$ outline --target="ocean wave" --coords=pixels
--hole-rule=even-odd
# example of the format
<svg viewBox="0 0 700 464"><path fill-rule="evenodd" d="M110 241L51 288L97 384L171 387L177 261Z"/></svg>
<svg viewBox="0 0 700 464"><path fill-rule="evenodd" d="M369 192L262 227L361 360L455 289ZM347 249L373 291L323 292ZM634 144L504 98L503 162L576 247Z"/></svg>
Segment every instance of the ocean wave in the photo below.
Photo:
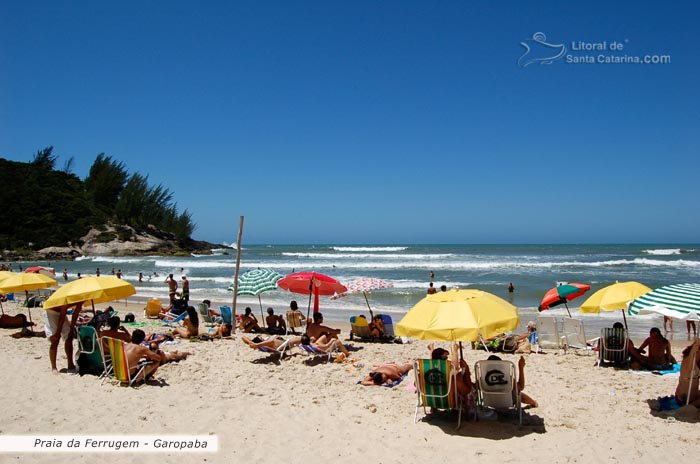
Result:
<svg viewBox="0 0 700 464"><path fill-rule="evenodd" d="M641 251L650 255L666 256L671 255L681 255L681 251L680 247L675 249L651 249L643 250Z"/></svg>
<svg viewBox="0 0 700 464"><path fill-rule="evenodd" d="M86 256L76 258L75 261L84 261L101 262L117 264L125 264L142 263L146 263L154 261L158 257L151 257L147 256L139 257L124 257L102 256Z"/></svg>
<svg viewBox="0 0 700 464"><path fill-rule="evenodd" d="M301 252L284 252L280 255L290 257L312 258L321 259L356 259L360 258L367 259L377 258L384 259L445 259L453 258L459 255L449 253L447 254L388 254L366 253L361 254L353 253L344 254L340 253L323 253Z"/></svg>
<svg viewBox="0 0 700 464"><path fill-rule="evenodd" d="M384 251L388 252L405 251L409 247L395 246L388 246L380 247L382 246L370 247L351 247L347 246L345 247L338 246L334 246L330 248L335 251L348 252L371 252Z"/></svg>

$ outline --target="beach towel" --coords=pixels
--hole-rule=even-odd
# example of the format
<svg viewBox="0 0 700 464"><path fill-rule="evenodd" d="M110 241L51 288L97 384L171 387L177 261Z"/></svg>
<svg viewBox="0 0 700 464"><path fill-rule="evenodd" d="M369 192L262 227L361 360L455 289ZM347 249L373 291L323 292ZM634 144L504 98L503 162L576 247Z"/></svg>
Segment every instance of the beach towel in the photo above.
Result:
<svg viewBox="0 0 700 464"><path fill-rule="evenodd" d="M662 375L675 374L679 374L680 372L680 365L681 364L677 363L675 365L674 363L670 369L662 370L656 370L652 371L653 374Z"/></svg>
<svg viewBox="0 0 700 464"><path fill-rule="evenodd" d="M394 381L385 383L380 385L365 385L368 386L382 386L392 388L398 385L406 378L407 374L403 374L400 378ZM362 381L358 381L357 384L362 384Z"/></svg>
<svg viewBox="0 0 700 464"><path fill-rule="evenodd" d="M649 400L648 402L652 410L659 411L666 411L673 410L681 408L676 399L675 396L671 395L672 396L660 397L655 400Z"/></svg>

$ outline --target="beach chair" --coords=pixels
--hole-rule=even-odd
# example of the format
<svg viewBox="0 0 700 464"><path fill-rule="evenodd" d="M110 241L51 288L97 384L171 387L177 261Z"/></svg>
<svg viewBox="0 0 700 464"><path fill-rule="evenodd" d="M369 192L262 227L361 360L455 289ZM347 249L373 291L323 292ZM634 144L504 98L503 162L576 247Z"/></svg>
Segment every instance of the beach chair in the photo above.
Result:
<svg viewBox="0 0 700 464"><path fill-rule="evenodd" d="M558 349L562 347L565 340L562 337L559 332L558 324L556 318L552 316L538 316L537 321L538 344L540 348L547 349Z"/></svg>
<svg viewBox="0 0 700 464"><path fill-rule="evenodd" d="M395 335L393 321L390 315L382 314L381 319L383 324L384 332L384 337L388 339L394 339Z"/></svg>
<svg viewBox="0 0 700 464"><path fill-rule="evenodd" d="M209 310L209 306L205 303L198 303L197 310L200 316L201 321L206 325L210 326L214 326L215 322L211 316L211 314Z"/></svg>
<svg viewBox="0 0 700 464"><path fill-rule="evenodd" d="M105 365L97 333L93 326L85 325L75 327L79 354L78 352L77 364L81 375L85 373L103 374L105 369Z"/></svg>
<svg viewBox="0 0 700 464"><path fill-rule="evenodd" d="M152 364L152 361L141 361L137 364L135 373L132 375L129 363L125 352L124 341L109 337L101 337L108 347L111 358L114 377L120 384L127 384L131 387L142 373L147 365Z"/></svg>
<svg viewBox="0 0 700 464"><path fill-rule="evenodd" d="M589 344L586 338L583 321L571 318L565 318L563 321L563 328L562 332L567 347L586 351L588 355L592 351L592 347Z"/></svg>
<svg viewBox="0 0 700 464"><path fill-rule="evenodd" d="M185 312L181 314L176 316L171 316L169 319L166 314L166 316L163 320L163 325L166 327L174 328L188 316L188 312Z"/></svg>
<svg viewBox="0 0 700 464"><path fill-rule="evenodd" d="M304 325L304 321L302 321L302 315L300 311L290 310L286 312L287 328L287 334L291 333L296 334L296 328L300 328Z"/></svg>
<svg viewBox="0 0 700 464"><path fill-rule="evenodd" d="M221 316L221 318L224 324L231 324L234 328L237 326L232 323L232 311L230 306L220 306L219 309Z"/></svg>
<svg viewBox="0 0 700 464"><path fill-rule="evenodd" d="M352 316L350 320L351 327L350 340L357 338L361 340L371 340L372 336L370 330L367 319L363 316Z"/></svg>
<svg viewBox="0 0 700 464"><path fill-rule="evenodd" d="M598 366L605 364L613 364L619 366L627 366L629 358L628 348L628 337L625 328L602 328L598 348Z"/></svg>
<svg viewBox="0 0 700 464"><path fill-rule="evenodd" d="M277 349L273 349L268 347L262 346L258 348L258 350L272 355L273 358L278 356L279 361L283 360L285 354L291 349L290 345L291 339L287 339Z"/></svg>
<svg viewBox="0 0 700 464"><path fill-rule="evenodd" d="M519 424L522 425L522 415L521 394L518 390L515 375L515 366L511 361L501 360L481 360L476 362L475 367L475 374L477 381L477 404L482 408L489 408L497 411L502 410L517 410L519 418Z"/></svg>
<svg viewBox="0 0 700 464"><path fill-rule="evenodd" d="M162 308L160 300L156 298L149 300L144 310L144 314L146 318L156 319L159 318Z"/></svg>
<svg viewBox="0 0 700 464"><path fill-rule="evenodd" d="M456 391L456 380L453 374L450 361L441 359L436 360L430 359L417 359L414 364L415 383L417 396L416 406L414 416L414 424L417 423L418 414L420 409L423 408L424 414L427 414L426 408L429 407L433 409L444 410L458 410L458 419L457 428L461 427L461 409Z"/></svg>
<svg viewBox="0 0 700 464"><path fill-rule="evenodd" d="M309 355L321 357L325 357L326 361L330 361L334 353L337 352L337 349L332 351L325 351L321 349L309 344L310 345L299 344L298 347L304 352Z"/></svg>

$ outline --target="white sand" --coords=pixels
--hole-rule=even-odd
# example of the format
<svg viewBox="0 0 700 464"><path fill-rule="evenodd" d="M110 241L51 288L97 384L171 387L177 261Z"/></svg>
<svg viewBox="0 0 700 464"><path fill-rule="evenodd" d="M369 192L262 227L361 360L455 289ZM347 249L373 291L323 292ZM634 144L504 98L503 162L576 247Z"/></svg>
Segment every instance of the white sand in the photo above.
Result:
<svg viewBox="0 0 700 464"><path fill-rule="evenodd" d="M363 387L356 384L374 365L389 361L405 363L427 355L426 342L418 341L407 345L352 342L352 358L365 363L361 369L347 364L308 362L309 358L299 353L279 364L263 353L249 349L239 339L209 342L188 342L163 348L192 351L196 353L185 361L161 367L156 375L161 385L145 385L135 389L105 383L102 387L97 377L50 373L47 339L8 337L17 330L0 329L0 389L4 397L0 435L164 434L218 435L220 450L215 454L170 453L156 454L0 454L0 462L131 462L138 458L171 463L314 462L389 463L398 462L487 462L689 462L700 454L696 410L670 421L652 414L646 400L673 394L677 378L595 367L595 356L553 353L526 356L526 392L539 401L541 407L526 411L522 427L511 417L496 421L465 422L457 432L452 421L441 419L413 423L416 394L406 389L412 384L412 375L396 388ZM484 352L465 350L465 357L470 366L486 356ZM62 345L59 349L59 368L66 368ZM128 308L118 308L121 314L137 311L131 302ZM41 321L41 309L34 309L34 319ZM681 342L676 344L675 353L680 357ZM504 355L505 359L517 360L516 356Z"/></svg>

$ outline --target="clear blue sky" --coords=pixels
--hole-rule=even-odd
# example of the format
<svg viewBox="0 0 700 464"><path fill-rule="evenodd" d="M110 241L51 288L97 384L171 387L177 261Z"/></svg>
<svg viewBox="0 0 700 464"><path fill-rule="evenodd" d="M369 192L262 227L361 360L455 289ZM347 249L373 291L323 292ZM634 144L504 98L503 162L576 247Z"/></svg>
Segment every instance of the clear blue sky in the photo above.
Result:
<svg viewBox="0 0 700 464"><path fill-rule="evenodd" d="M103 152L173 191L179 208L190 210L197 225L195 238L218 242L235 240L239 216L245 215L244 243L496 243L698 242L700 237L699 136L700 6L655 2L527 2L446 1L182 2L6 1L0 2L0 157L28 162L40 148L53 144L59 167L73 155L75 173L84 178L97 154ZM518 65L524 42L538 32L545 33L547 43L566 46L569 56L669 55L670 64L571 64L563 57L549 64ZM623 42L623 51L585 52L571 50L578 43Z"/></svg>

